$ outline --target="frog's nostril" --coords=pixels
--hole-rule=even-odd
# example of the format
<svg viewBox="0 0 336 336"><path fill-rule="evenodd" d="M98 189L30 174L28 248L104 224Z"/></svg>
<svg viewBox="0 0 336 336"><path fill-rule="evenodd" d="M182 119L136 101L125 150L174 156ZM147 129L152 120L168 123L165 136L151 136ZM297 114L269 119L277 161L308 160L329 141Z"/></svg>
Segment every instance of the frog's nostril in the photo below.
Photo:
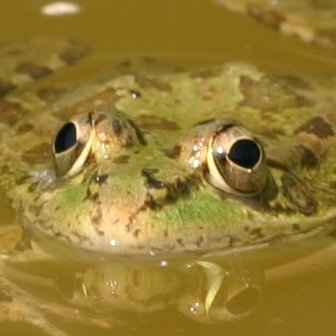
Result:
<svg viewBox="0 0 336 336"><path fill-rule="evenodd" d="M257 164L260 159L261 155L260 147L253 140L247 139L240 139L233 144L228 154L228 158L233 162L238 165L244 168L251 169Z"/></svg>

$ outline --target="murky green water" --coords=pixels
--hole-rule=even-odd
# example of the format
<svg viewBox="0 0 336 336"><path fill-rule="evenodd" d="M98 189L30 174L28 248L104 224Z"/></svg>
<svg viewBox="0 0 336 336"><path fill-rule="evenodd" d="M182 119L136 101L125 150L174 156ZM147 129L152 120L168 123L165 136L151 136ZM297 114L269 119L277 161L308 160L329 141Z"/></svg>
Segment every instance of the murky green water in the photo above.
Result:
<svg viewBox="0 0 336 336"><path fill-rule="evenodd" d="M1 322L8 312L0 310L0 335L42 335L48 332L58 336L63 336L61 330L70 335L157 335L303 335L334 335L336 331L335 321L336 313L336 251L332 244L333 238L321 236L305 242L242 254L232 254L219 261L226 273L210 264L196 264L159 261L153 265L125 264L98 266L93 262L71 262L66 256L59 260L39 261L4 270L22 289L17 300L33 314L20 320L22 305L12 312L19 322ZM306 44L295 38L285 37L242 16L230 13L206 0L183 0L155 1L115 0L75 1L81 8L77 14L62 16L49 16L42 14L42 7L52 2L39 0L11 1L3 0L0 13L0 40L9 40L37 36L58 37L73 37L87 42L92 51L87 63L69 72L70 77L80 77L108 71L112 65L128 57L151 56L188 67L206 66L229 61L248 61L268 70L284 73L327 72L336 71L335 52ZM8 223L15 220L5 207L1 210L4 232ZM222 280L213 295L207 296L209 279ZM51 324L37 319L39 312L44 312ZM100 282L100 289L94 280L96 276L107 280ZM211 310L205 308L211 300Z"/></svg>

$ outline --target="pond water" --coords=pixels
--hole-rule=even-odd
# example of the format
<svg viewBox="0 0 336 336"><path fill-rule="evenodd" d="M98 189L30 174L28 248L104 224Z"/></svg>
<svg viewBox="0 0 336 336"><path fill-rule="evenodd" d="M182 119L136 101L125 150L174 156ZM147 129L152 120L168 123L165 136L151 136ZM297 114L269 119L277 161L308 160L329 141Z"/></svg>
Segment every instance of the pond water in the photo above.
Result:
<svg viewBox="0 0 336 336"><path fill-rule="evenodd" d="M221 265L221 269L208 262L193 263L185 260L159 260L152 264L130 262L101 264L84 258L80 261L70 260L66 251L57 259L50 261L37 261L17 267L9 265L3 271L23 290L17 294L18 302L31 311L31 315L19 322L1 321L4 312L0 311L0 335L35 335L49 334L58 336L71 335L147 335L265 335L336 335L336 299L336 250L332 237L321 234L306 241L241 253L235 253L215 260ZM283 36L277 32L262 26L243 16L229 12L207 0L189 0L151 1L121 0L69 1L63 3L39 0L2 1L0 15L0 40L13 40L38 36L54 38L73 37L86 43L92 48L88 59L70 71L62 74L60 80L84 78L110 71L112 66L129 57L150 56L166 62L190 68L210 66L229 61L247 61L275 73L336 73L335 52L302 42L294 37ZM16 233L19 229L13 214L3 203L0 209L2 224L0 234ZM102 288L95 282L96 277L109 280L100 282ZM43 311L47 318L39 321L38 316ZM17 317L23 307L18 304Z"/></svg>

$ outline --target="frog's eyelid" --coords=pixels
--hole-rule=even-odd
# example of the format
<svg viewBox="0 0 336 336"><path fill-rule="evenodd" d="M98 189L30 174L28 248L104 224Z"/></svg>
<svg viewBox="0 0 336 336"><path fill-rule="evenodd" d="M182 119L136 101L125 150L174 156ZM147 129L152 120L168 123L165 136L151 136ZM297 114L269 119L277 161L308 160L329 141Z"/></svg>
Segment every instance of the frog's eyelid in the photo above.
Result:
<svg viewBox="0 0 336 336"><path fill-rule="evenodd" d="M81 170L89 155L91 150L94 136L93 137L94 132L91 130L88 140L84 145L82 143L82 146L77 146L83 148L80 152L80 153L77 157L73 163L73 164L66 174L66 176L72 176L76 174ZM79 141L77 145L81 144Z"/></svg>

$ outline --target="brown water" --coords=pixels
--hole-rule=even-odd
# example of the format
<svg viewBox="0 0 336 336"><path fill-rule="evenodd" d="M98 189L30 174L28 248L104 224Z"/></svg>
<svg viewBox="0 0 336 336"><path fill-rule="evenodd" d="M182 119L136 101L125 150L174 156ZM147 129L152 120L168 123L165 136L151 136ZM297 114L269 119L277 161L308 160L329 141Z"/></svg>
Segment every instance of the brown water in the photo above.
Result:
<svg viewBox="0 0 336 336"><path fill-rule="evenodd" d="M56 336L64 336L60 329L71 335L168 335L336 335L336 253L332 238L320 236L307 241L248 253L231 255L218 261L227 274L213 264L186 264L179 262L150 265L111 264L99 267L89 263L64 261L41 261L3 270L23 291L18 294L17 310L11 313L19 321L22 305L32 313L25 321L0 323L0 335L44 335L47 329ZM74 37L87 42L92 48L88 69L89 73L106 71L110 64L131 56L153 56L189 67L205 66L228 61L248 61L275 72L305 73L336 72L335 52L306 44L295 38L285 37L242 16L230 13L206 0L180 0L158 1L114 0L76 1L82 8L78 14L54 17L41 14L41 8L49 2L40 0L3 1L0 13L0 38L9 40L34 36L63 37ZM219 290L210 291L215 294L207 313L203 308L210 282ZM4 224L14 221L13 216L5 209L0 209ZM92 278L93 272L103 279L101 289ZM49 318L50 326L42 318L42 311ZM44 332L36 328L39 323ZM0 322L3 313L0 309Z"/></svg>

